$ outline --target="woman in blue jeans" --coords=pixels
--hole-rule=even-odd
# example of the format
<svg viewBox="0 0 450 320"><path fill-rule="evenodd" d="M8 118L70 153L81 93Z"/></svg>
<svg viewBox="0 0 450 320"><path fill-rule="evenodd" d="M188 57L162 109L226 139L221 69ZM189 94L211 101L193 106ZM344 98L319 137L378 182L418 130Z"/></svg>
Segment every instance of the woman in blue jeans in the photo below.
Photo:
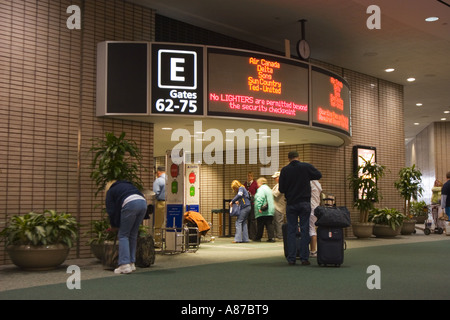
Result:
<svg viewBox="0 0 450 320"><path fill-rule="evenodd" d="M118 230L119 249L118 266L113 272L119 274L126 273L130 273L135 270L137 239L139 231L139 227L142 222L147 210L147 205L146 200L143 195L133 184L128 181L122 180L108 182L105 188L106 198L106 208L110 221L111 227Z"/></svg>
<svg viewBox="0 0 450 320"><path fill-rule="evenodd" d="M251 208L251 203L250 196L244 185L243 185L237 180L233 180L231 184L231 188L236 192L236 196L230 201L230 207L235 203L240 204L240 213L235 223L236 230L235 237L233 243L249 242L249 238L248 231L247 221Z"/></svg>

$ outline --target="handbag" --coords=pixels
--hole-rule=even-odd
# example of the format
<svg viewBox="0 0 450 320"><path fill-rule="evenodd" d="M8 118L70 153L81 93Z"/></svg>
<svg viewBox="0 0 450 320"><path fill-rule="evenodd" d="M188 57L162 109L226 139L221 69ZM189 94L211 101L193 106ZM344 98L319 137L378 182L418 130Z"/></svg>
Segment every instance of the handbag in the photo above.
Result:
<svg viewBox="0 0 450 320"><path fill-rule="evenodd" d="M267 196L264 198L266 199L266 203L260 207L260 210L263 211L267 211L269 207L268 208L268 203Z"/></svg>
<svg viewBox="0 0 450 320"><path fill-rule="evenodd" d="M351 224L350 213L348 209L344 206L334 207L323 206L319 206L314 209L314 215L317 217L317 221L315 223L316 226L330 227L341 228L349 227Z"/></svg>
<svg viewBox="0 0 450 320"><path fill-rule="evenodd" d="M239 216L240 214L240 205L234 203L230 208L230 215L231 217L235 216Z"/></svg>
<svg viewBox="0 0 450 320"><path fill-rule="evenodd" d="M260 208L261 211L267 211L268 209L268 203L267 203L262 206Z"/></svg>

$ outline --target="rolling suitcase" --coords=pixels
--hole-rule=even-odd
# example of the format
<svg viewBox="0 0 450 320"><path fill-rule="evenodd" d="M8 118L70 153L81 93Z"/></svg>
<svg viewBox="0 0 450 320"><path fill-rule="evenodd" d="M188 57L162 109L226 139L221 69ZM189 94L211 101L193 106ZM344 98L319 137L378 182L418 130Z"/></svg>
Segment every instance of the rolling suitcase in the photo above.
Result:
<svg viewBox="0 0 450 320"><path fill-rule="evenodd" d="M324 204L315 208L314 214L317 218L316 224L317 228L317 261L320 266L326 266L331 265L339 267L344 262L344 251L346 246L343 228L351 226L350 213L346 207L336 207L335 197L329 197L324 199Z"/></svg>
<svg viewBox="0 0 450 320"><path fill-rule="evenodd" d="M287 243L287 223L284 223L282 226L282 234L283 236L284 252L286 258L288 254ZM298 260L300 257L300 247L301 235L300 230L300 226L299 224L296 231L296 236L297 252L296 256Z"/></svg>
<svg viewBox="0 0 450 320"><path fill-rule="evenodd" d="M320 266L326 266L330 265L338 267L343 263L344 259L344 252L346 244L344 238L344 232L343 228L335 227L327 227L319 226L317 229L317 261Z"/></svg>

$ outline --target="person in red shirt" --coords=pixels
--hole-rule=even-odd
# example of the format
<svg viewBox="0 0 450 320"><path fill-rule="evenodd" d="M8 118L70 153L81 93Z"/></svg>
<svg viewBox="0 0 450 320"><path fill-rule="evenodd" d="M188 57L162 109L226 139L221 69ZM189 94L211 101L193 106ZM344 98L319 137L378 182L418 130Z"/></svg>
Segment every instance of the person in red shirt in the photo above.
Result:
<svg viewBox="0 0 450 320"><path fill-rule="evenodd" d="M256 224L256 220L254 212L254 197L258 188L258 186L256 180L254 180L254 176L253 172L248 172L247 176L247 180L244 184L245 187L251 196L251 209L250 213L248 217L248 229L249 237L252 241L256 239L256 232L257 228Z"/></svg>

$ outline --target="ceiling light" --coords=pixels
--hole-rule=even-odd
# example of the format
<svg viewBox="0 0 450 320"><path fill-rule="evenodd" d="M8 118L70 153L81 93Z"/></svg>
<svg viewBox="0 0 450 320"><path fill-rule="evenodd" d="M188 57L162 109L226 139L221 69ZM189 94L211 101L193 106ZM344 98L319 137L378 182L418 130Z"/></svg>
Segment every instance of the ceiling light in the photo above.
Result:
<svg viewBox="0 0 450 320"><path fill-rule="evenodd" d="M439 17L429 17L424 20L428 22L433 22L439 20Z"/></svg>
<svg viewBox="0 0 450 320"><path fill-rule="evenodd" d="M396 70L393 68L388 68L383 71L388 72L392 72Z"/></svg>
<svg viewBox="0 0 450 320"><path fill-rule="evenodd" d="M168 127L164 127L160 129L164 130L172 130L172 128Z"/></svg>
<svg viewBox="0 0 450 320"><path fill-rule="evenodd" d="M424 104L420 103L416 103L416 106L422 106Z"/></svg>
<svg viewBox="0 0 450 320"><path fill-rule="evenodd" d="M407 79L408 82L412 82L416 80L415 78L411 77Z"/></svg>
<svg viewBox="0 0 450 320"><path fill-rule="evenodd" d="M450 113L450 111L448 110L444 111L445 115L446 114Z"/></svg>
<svg viewBox="0 0 450 320"><path fill-rule="evenodd" d="M440 120L444 121L448 119L445 118L441 118Z"/></svg>
<svg viewBox="0 0 450 320"><path fill-rule="evenodd" d="M420 124L416 122L416 123L413 124L416 125L416 126Z"/></svg>

